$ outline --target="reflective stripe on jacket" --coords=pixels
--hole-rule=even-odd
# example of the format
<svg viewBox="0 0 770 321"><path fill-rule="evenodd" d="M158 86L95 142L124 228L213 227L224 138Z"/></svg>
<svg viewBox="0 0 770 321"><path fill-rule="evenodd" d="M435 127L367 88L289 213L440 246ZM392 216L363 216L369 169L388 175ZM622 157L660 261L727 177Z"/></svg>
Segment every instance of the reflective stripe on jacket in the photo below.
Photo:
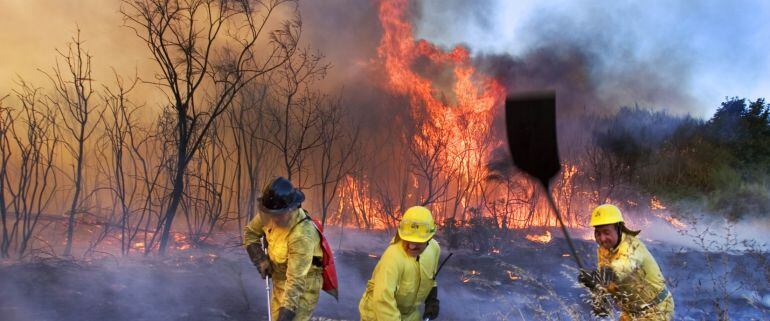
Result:
<svg viewBox="0 0 770 321"><path fill-rule="evenodd" d="M387 248L373 271L372 278L368 281L366 290L359 304L361 319L365 321L416 321L420 319L420 307L436 283L433 279L436 272L441 249L435 240L431 240L423 253L418 258L410 257L403 248L402 241L397 238Z"/></svg>

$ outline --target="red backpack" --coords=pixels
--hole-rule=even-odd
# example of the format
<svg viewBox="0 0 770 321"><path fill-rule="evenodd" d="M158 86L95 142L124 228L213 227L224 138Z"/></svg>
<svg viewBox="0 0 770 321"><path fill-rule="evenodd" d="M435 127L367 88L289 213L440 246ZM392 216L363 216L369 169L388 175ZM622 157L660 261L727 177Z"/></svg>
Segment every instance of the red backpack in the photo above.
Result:
<svg viewBox="0 0 770 321"><path fill-rule="evenodd" d="M322 225L315 219L307 215L307 211L305 211L306 217L299 222L307 220L310 221L318 232L320 237L320 243L323 254L322 262L321 266L323 270L323 284L322 289L333 297L338 301L338 282L333 252L324 234Z"/></svg>

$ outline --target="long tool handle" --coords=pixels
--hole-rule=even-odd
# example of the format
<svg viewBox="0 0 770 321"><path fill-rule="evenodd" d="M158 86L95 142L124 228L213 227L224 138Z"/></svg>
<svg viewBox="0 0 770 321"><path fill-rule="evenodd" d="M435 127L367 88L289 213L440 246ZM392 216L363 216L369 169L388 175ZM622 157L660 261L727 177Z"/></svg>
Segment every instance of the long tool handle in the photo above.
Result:
<svg viewBox="0 0 770 321"><path fill-rule="evenodd" d="M267 296L267 307L268 321L272 321L271 297L271 295L270 276L268 274L265 278L265 288ZM262 237L264 238L261 240L261 244L263 252L267 255L267 249L265 245L266 243L266 237Z"/></svg>
<svg viewBox="0 0 770 321"><path fill-rule="evenodd" d="M433 280L435 280L438 274L449 259L450 258L451 258L453 254L451 251L448 256L444 259L437 269L437 270L433 277Z"/></svg>
<svg viewBox="0 0 770 321"><path fill-rule="evenodd" d="M558 210L552 197L550 189L547 183L543 183L549 203L555 214L561 227L563 233L568 243L571 252L579 268L583 269L584 267L578 256L575 248L571 238L566 228L559 211Z"/></svg>
<svg viewBox="0 0 770 321"><path fill-rule="evenodd" d="M270 277L266 277L265 282L266 286L265 288L267 295L267 307L268 321L272 321L271 302L271 296L270 281Z"/></svg>

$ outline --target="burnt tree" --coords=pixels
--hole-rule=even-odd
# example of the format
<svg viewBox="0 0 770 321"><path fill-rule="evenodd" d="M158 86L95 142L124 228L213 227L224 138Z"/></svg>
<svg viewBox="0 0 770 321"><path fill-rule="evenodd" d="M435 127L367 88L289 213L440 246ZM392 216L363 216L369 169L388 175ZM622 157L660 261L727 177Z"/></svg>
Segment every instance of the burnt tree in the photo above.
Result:
<svg viewBox="0 0 770 321"><path fill-rule="evenodd" d="M174 118L174 132L173 147L175 160L170 173L171 191L159 223L161 231L159 253L164 254L168 244L170 231L185 190L185 173L191 160L202 144L210 128L228 108L241 89L257 77L278 67L288 60L295 51L298 36L299 20L284 21L280 29L267 32L268 25L283 5L294 1L276 0L257 1L237 0L124 0L121 11L128 25L147 46L159 69L151 83L168 93L168 108Z"/></svg>
<svg viewBox="0 0 770 321"><path fill-rule="evenodd" d="M83 212L83 196L84 185L83 178L85 162L85 144L97 127L97 121L101 109L99 105L93 104L91 98L94 93L91 65L92 56L83 48L83 42L80 38L80 30L68 46L67 51L56 50L65 65L63 70L58 60L51 73L45 73L53 85L55 94L46 98L63 120L59 128L67 138L62 141L64 146L73 158L74 162L71 175L73 193L67 213L68 217L65 248L63 252L63 256L71 256L75 225L75 216Z"/></svg>

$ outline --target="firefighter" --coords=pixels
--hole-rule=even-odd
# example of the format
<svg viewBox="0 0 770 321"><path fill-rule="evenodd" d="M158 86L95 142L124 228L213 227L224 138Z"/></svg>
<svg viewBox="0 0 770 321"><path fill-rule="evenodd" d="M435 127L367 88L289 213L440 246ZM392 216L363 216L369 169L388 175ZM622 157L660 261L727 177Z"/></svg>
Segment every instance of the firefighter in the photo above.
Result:
<svg viewBox="0 0 770 321"><path fill-rule="evenodd" d="M262 278L271 277L273 281L270 301L271 313L279 321L302 321L309 320L316 306L323 281L321 263L323 253L320 244L320 237L311 220L306 219L307 215L300 205L305 199L304 194L292 185L291 181L279 176L266 185L258 201L260 213L254 217L244 229L244 245L252 262L257 268ZM267 251L265 252L262 247L264 240Z"/></svg>
<svg viewBox="0 0 770 321"><path fill-rule="evenodd" d="M577 279L591 291L594 299L593 305L594 313L605 317L608 313L607 301L611 297L621 312L620 320L659 321L672 320L674 311L674 299L666 286L665 280L657 263L643 243L636 237L640 231L633 231L626 227L620 210L615 205L605 204L599 206L592 211L590 224L594 229L595 240L598 244L598 270L581 270Z"/></svg>
<svg viewBox="0 0 770 321"><path fill-rule="evenodd" d="M397 234L388 246L374 270L371 279L367 282L366 290L360 301L359 306L362 321L415 321L426 318L432 320L438 317L439 307L437 284L435 280L440 252L439 244L433 238L436 230L436 226L430 211L426 208L421 206L415 206L408 209L404 214L399 224ZM424 313L420 314L420 306L424 302Z"/></svg>

